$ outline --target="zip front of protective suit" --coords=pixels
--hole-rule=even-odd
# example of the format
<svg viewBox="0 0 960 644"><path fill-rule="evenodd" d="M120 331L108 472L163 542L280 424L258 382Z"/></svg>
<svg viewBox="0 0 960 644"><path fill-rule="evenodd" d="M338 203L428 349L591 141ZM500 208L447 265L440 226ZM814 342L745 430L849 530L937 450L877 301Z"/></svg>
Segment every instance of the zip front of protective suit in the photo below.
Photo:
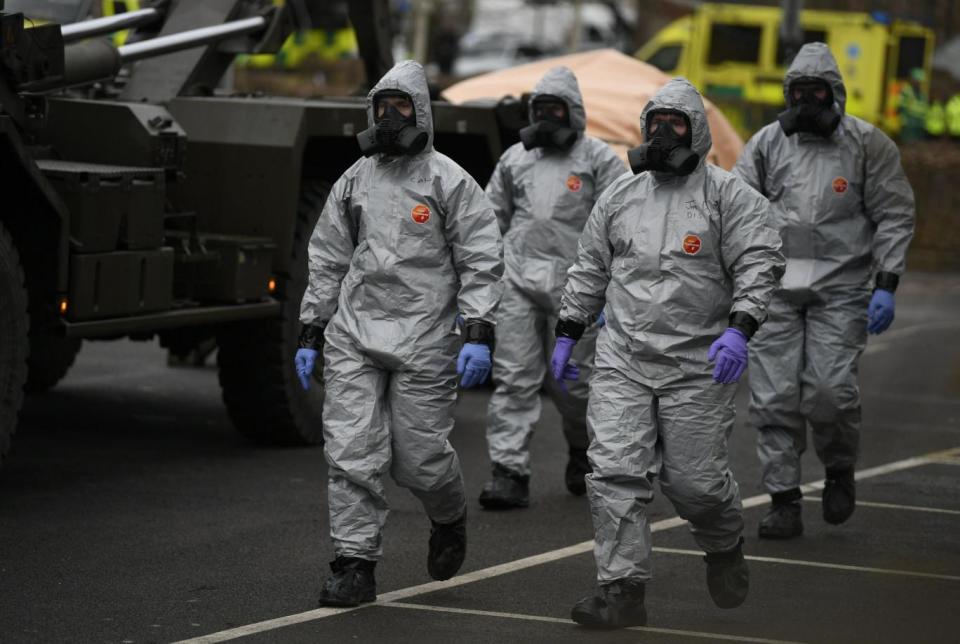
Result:
<svg viewBox="0 0 960 644"><path fill-rule="evenodd" d="M738 546L743 524L739 491L727 463L727 438L733 426L735 387L714 382L708 352L711 344L727 327L731 314L747 314L759 325L766 317L766 307L784 269L779 238L766 222L770 218L768 201L732 174L703 162L712 144L701 97L685 79L673 79L653 97L641 116L646 139L647 117L652 110L682 113L692 130L692 149L702 160L686 177L651 171L621 177L599 198L580 239L577 260L571 268L563 292L560 319L587 325L603 307L608 322L599 334L587 416L593 473L586 477L595 530L595 554L600 584L626 579L649 580L651 543L646 507L653 497L653 480L659 476L661 488L684 519L690 521L695 539L706 553L728 553Z"/></svg>
<svg viewBox="0 0 960 644"><path fill-rule="evenodd" d="M569 150L546 147L525 148L521 142L509 148L500 159L486 190L504 235L505 257L505 293L498 312L498 337L493 372L497 385L488 408L487 440L491 461L524 476L529 474L529 441L541 411L540 390L544 382L563 419L563 428L568 444L575 450L586 450L588 443L586 428L587 381L591 372L596 331L592 329L579 344L574 358L582 370L580 381L571 385L568 392L560 391L546 368L555 338L553 332L559 308L560 292L567 270L575 258L578 239L592 207L604 190L627 169L617 155L605 142L585 134L586 120L583 101L575 75L564 66L550 69L537 84L530 100L532 121L535 101L545 96L559 99L566 106L570 128L577 133L577 140Z"/></svg>
<svg viewBox="0 0 960 644"><path fill-rule="evenodd" d="M763 466L763 482L769 493L780 493L800 487L800 457L806 446L806 423L812 426L815 449L827 469L845 470L854 467L859 452L860 404L856 367L866 343L868 304L873 284L892 292L905 269L905 260L914 225L914 195L902 169L897 147L881 130L844 112L846 92L836 61L824 43L805 44L786 74L783 91L790 105L790 86L799 81L823 81L833 95L832 110L844 116L829 137L807 132L787 136L778 122L766 126L749 141L733 171L771 201L773 223L782 236L787 266L782 286L771 303L769 321L750 344L751 424L759 430L758 453Z"/></svg>
<svg viewBox="0 0 960 644"><path fill-rule="evenodd" d="M310 280L302 301L301 320L305 325L326 323L324 355L325 398L324 415L325 456L330 468L328 492L331 530L336 555L376 560L381 554L381 534L388 510L383 478L389 470L395 481L418 496L431 520L442 525L462 517L466 507L459 461L447 438L453 426L453 408L457 398L456 361L460 340L454 329L455 314L492 323L502 289L502 243L495 217L477 183L449 158L432 149L433 128L427 85L421 65L410 61L396 65L368 95L368 117L372 127L374 95L386 89L401 92L412 98L417 127L431 136L424 150L414 155L377 154L355 162L334 185L309 245Z"/></svg>

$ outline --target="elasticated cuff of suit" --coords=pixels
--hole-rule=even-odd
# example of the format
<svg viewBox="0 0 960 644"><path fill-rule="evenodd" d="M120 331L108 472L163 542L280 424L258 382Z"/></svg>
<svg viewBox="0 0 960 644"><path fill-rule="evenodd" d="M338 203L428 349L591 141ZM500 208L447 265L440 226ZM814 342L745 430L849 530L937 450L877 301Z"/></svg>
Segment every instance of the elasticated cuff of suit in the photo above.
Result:
<svg viewBox="0 0 960 644"><path fill-rule="evenodd" d="M795 488L781 492L778 492L771 494L773 504L778 505L783 505L793 503L801 500L803 495L799 488Z"/></svg>
<svg viewBox="0 0 960 644"><path fill-rule="evenodd" d="M313 324L302 325L297 347L318 350L322 350L323 346L323 336L325 328L325 323L313 323Z"/></svg>
<svg viewBox="0 0 960 644"><path fill-rule="evenodd" d="M896 273L882 271L877 273L876 277L875 288L888 291L894 293L898 286L900 278Z"/></svg>
<svg viewBox="0 0 960 644"><path fill-rule="evenodd" d="M759 328L759 323L754 317L747 313L738 311L731 314L729 318L729 326L742 332L749 341Z"/></svg>
<svg viewBox="0 0 960 644"><path fill-rule="evenodd" d="M490 346L493 344L495 336L494 328L492 324L480 319L470 318L465 321L464 328L464 342L483 344Z"/></svg>
<svg viewBox="0 0 960 644"><path fill-rule="evenodd" d="M585 324L567 319L559 319L555 328L555 335L558 337L566 337L578 341L580 340L584 333L586 328Z"/></svg>

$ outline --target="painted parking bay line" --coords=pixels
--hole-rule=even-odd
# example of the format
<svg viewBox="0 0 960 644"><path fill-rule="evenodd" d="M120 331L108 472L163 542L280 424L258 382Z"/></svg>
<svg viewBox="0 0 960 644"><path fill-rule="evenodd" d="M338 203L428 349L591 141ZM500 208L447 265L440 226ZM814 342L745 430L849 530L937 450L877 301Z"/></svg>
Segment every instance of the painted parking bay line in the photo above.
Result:
<svg viewBox="0 0 960 644"><path fill-rule="evenodd" d="M748 555L743 557L750 561L839 570L921 578L960 582L960 576L934 573L928 573L894 569L890 569L823 562ZM653 551L657 553L703 557L702 551L659 547L654 547Z"/></svg>
<svg viewBox="0 0 960 644"><path fill-rule="evenodd" d="M213 644L338 615L372 606L381 605L440 590L448 589L488 579L590 552L593 548L593 540L463 574L444 582L430 582L381 594L376 602L352 608L320 608L237 627L182 641L177 644ZM856 472L856 480L863 480L934 463L960 453L960 447L909 458ZM652 523L650 532L657 532L685 525L685 521L676 516ZM760 506L769 502L769 495L761 494L742 500L744 509ZM823 489L824 481L820 480L800 486L804 494Z"/></svg>
<svg viewBox="0 0 960 644"><path fill-rule="evenodd" d="M568 627L573 626L573 622L568 619L557 618L534 615L449 607L434 606L399 602L392 602L384 605L385 607L398 608L435 612L531 621L561 624ZM715 641L726 641L745 642L753 644L803 644L799 642L732 635L726 634L653 627L630 627L622 630L626 630L656 634L662 634L698 638L703 638Z"/></svg>
<svg viewBox="0 0 960 644"><path fill-rule="evenodd" d="M856 499L856 507L862 507L899 510L905 511L951 515L960 516L960 510L956 510L918 506L907 505L878 502L869 502ZM817 497L804 496L803 500L807 502L821 503L823 501Z"/></svg>

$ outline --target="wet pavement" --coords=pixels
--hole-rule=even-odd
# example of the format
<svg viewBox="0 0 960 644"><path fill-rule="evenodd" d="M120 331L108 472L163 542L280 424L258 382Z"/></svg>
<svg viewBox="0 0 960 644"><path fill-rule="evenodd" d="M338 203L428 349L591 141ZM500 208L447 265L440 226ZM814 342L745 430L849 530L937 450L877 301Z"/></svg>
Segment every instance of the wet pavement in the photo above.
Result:
<svg viewBox="0 0 960 644"><path fill-rule="evenodd" d="M593 589L592 532L586 499L570 497L562 483L566 455L557 414L548 402L534 440L530 509L501 513L483 512L475 501L489 471L483 439L488 390L463 393L452 440L460 453L470 498L469 555L461 575L447 583L430 582L425 564L429 524L412 495L390 484L391 512L384 541L385 558L376 571L381 602L356 610L316 609L316 596L332 552L327 537L324 464L321 449L263 449L250 446L233 430L222 406L215 368L171 369L155 343L86 343L70 375L51 394L28 399L11 453L0 475L0 642L164 642L206 637L198 641L285 642L771 642L955 642L960 627L960 355L960 277L911 274L900 287L895 327L870 343L861 364L864 428L857 511L847 525L829 527L820 517L819 492L812 485L804 505L805 536L789 542L759 542L754 535L765 506L752 432L745 425L745 388L740 387L738 425L731 441L731 461L744 498L752 593L741 609L715 609L706 590L701 553L666 501L659 495L649 509L654 526L654 580L647 589L648 628L617 632L582 631L569 621L570 606ZM804 480L815 484L823 474L814 454L805 455Z"/></svg>

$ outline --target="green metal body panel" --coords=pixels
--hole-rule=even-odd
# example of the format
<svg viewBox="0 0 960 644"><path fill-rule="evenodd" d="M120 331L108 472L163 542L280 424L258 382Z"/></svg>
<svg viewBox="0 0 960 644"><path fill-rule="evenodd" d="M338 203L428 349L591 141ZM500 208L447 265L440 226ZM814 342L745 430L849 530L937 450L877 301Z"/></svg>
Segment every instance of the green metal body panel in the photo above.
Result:
<svg viewBox="0 0 960 644"><path fill-rule="evenodd" d="M184 179L171 189L178 208L197 212L200 229L225 234L260 235L272 238L277 246L274 268L277 273L288 273L300 185L304 178L333 181L360 157L355 134L368 126L364 99L312 100L277 98L213 98L179 97L166 106L186 133L189 143ZM434 105L436 147L465 167L479 181L485 185L500 154L500 135L493 109L438 103Z"/></svg>
<svg viewBox="0 0 960 644"><path fill-rule="evenodd" d="M173 117L164 107L150 104L68 98L50 98L48 102L48 113L46 125L38 135L38 142L52 147L60 158L82 162L129 166L161 167L177 172L183 162L183 155L186 145L186 134Z"/></svg>
<svg viewBox="0 0 960 644"><path fill-rule="evenodd" d="M362 97L317 100L210 95L234 53L278 46L289 16L273 13L274 18L259 39L239 38L137 63L118 100L92 99L61 95L40 97L33 122L26 93L19 99L0 81L0 104L18 120L0 117L0 153L11 158L46 205L55 235L30 237L27 254L43 246L46 268L56 276L45 295L47 308L55 311L64 295L82 298L61 322L68 335L143 333L170 327L204 325L266 315L269 309L250 305L258 298L268 302L268 276L290 276L301 189L305 182L333 183L360 155L355 135L367 127L366 101ZM460 106L434 102L434 147L459 163L484 185L504 147L495 107ZM269 0L210 0L203 3L172 0L165 24L145 36L173 36L188 29L258 14L273 5ZM368 74L381 75L391 63L384 22L388 5L384 0L366 0L351 4L351 17L357 25ZM97 272L106 267L149 265L161 246L176 248L176 273L169 294L154 292L171 279L140 270L149 288L133 305L133 283L115 284ZM135 187L132 169L162 173L154 191ZM54 87L65 77L44 78L35 71L19 82ZM65 50L74 65L89 58L79 43ZM90 54L88 63L98 69L101 57ZM166 230L165 239L157 239L155 224ZM239 262L255 257L256 270ZM113 302L100 287L119 293ZM119 176L126 184L110 188ZM98 252L98 258L77 259Z"/></svg>

